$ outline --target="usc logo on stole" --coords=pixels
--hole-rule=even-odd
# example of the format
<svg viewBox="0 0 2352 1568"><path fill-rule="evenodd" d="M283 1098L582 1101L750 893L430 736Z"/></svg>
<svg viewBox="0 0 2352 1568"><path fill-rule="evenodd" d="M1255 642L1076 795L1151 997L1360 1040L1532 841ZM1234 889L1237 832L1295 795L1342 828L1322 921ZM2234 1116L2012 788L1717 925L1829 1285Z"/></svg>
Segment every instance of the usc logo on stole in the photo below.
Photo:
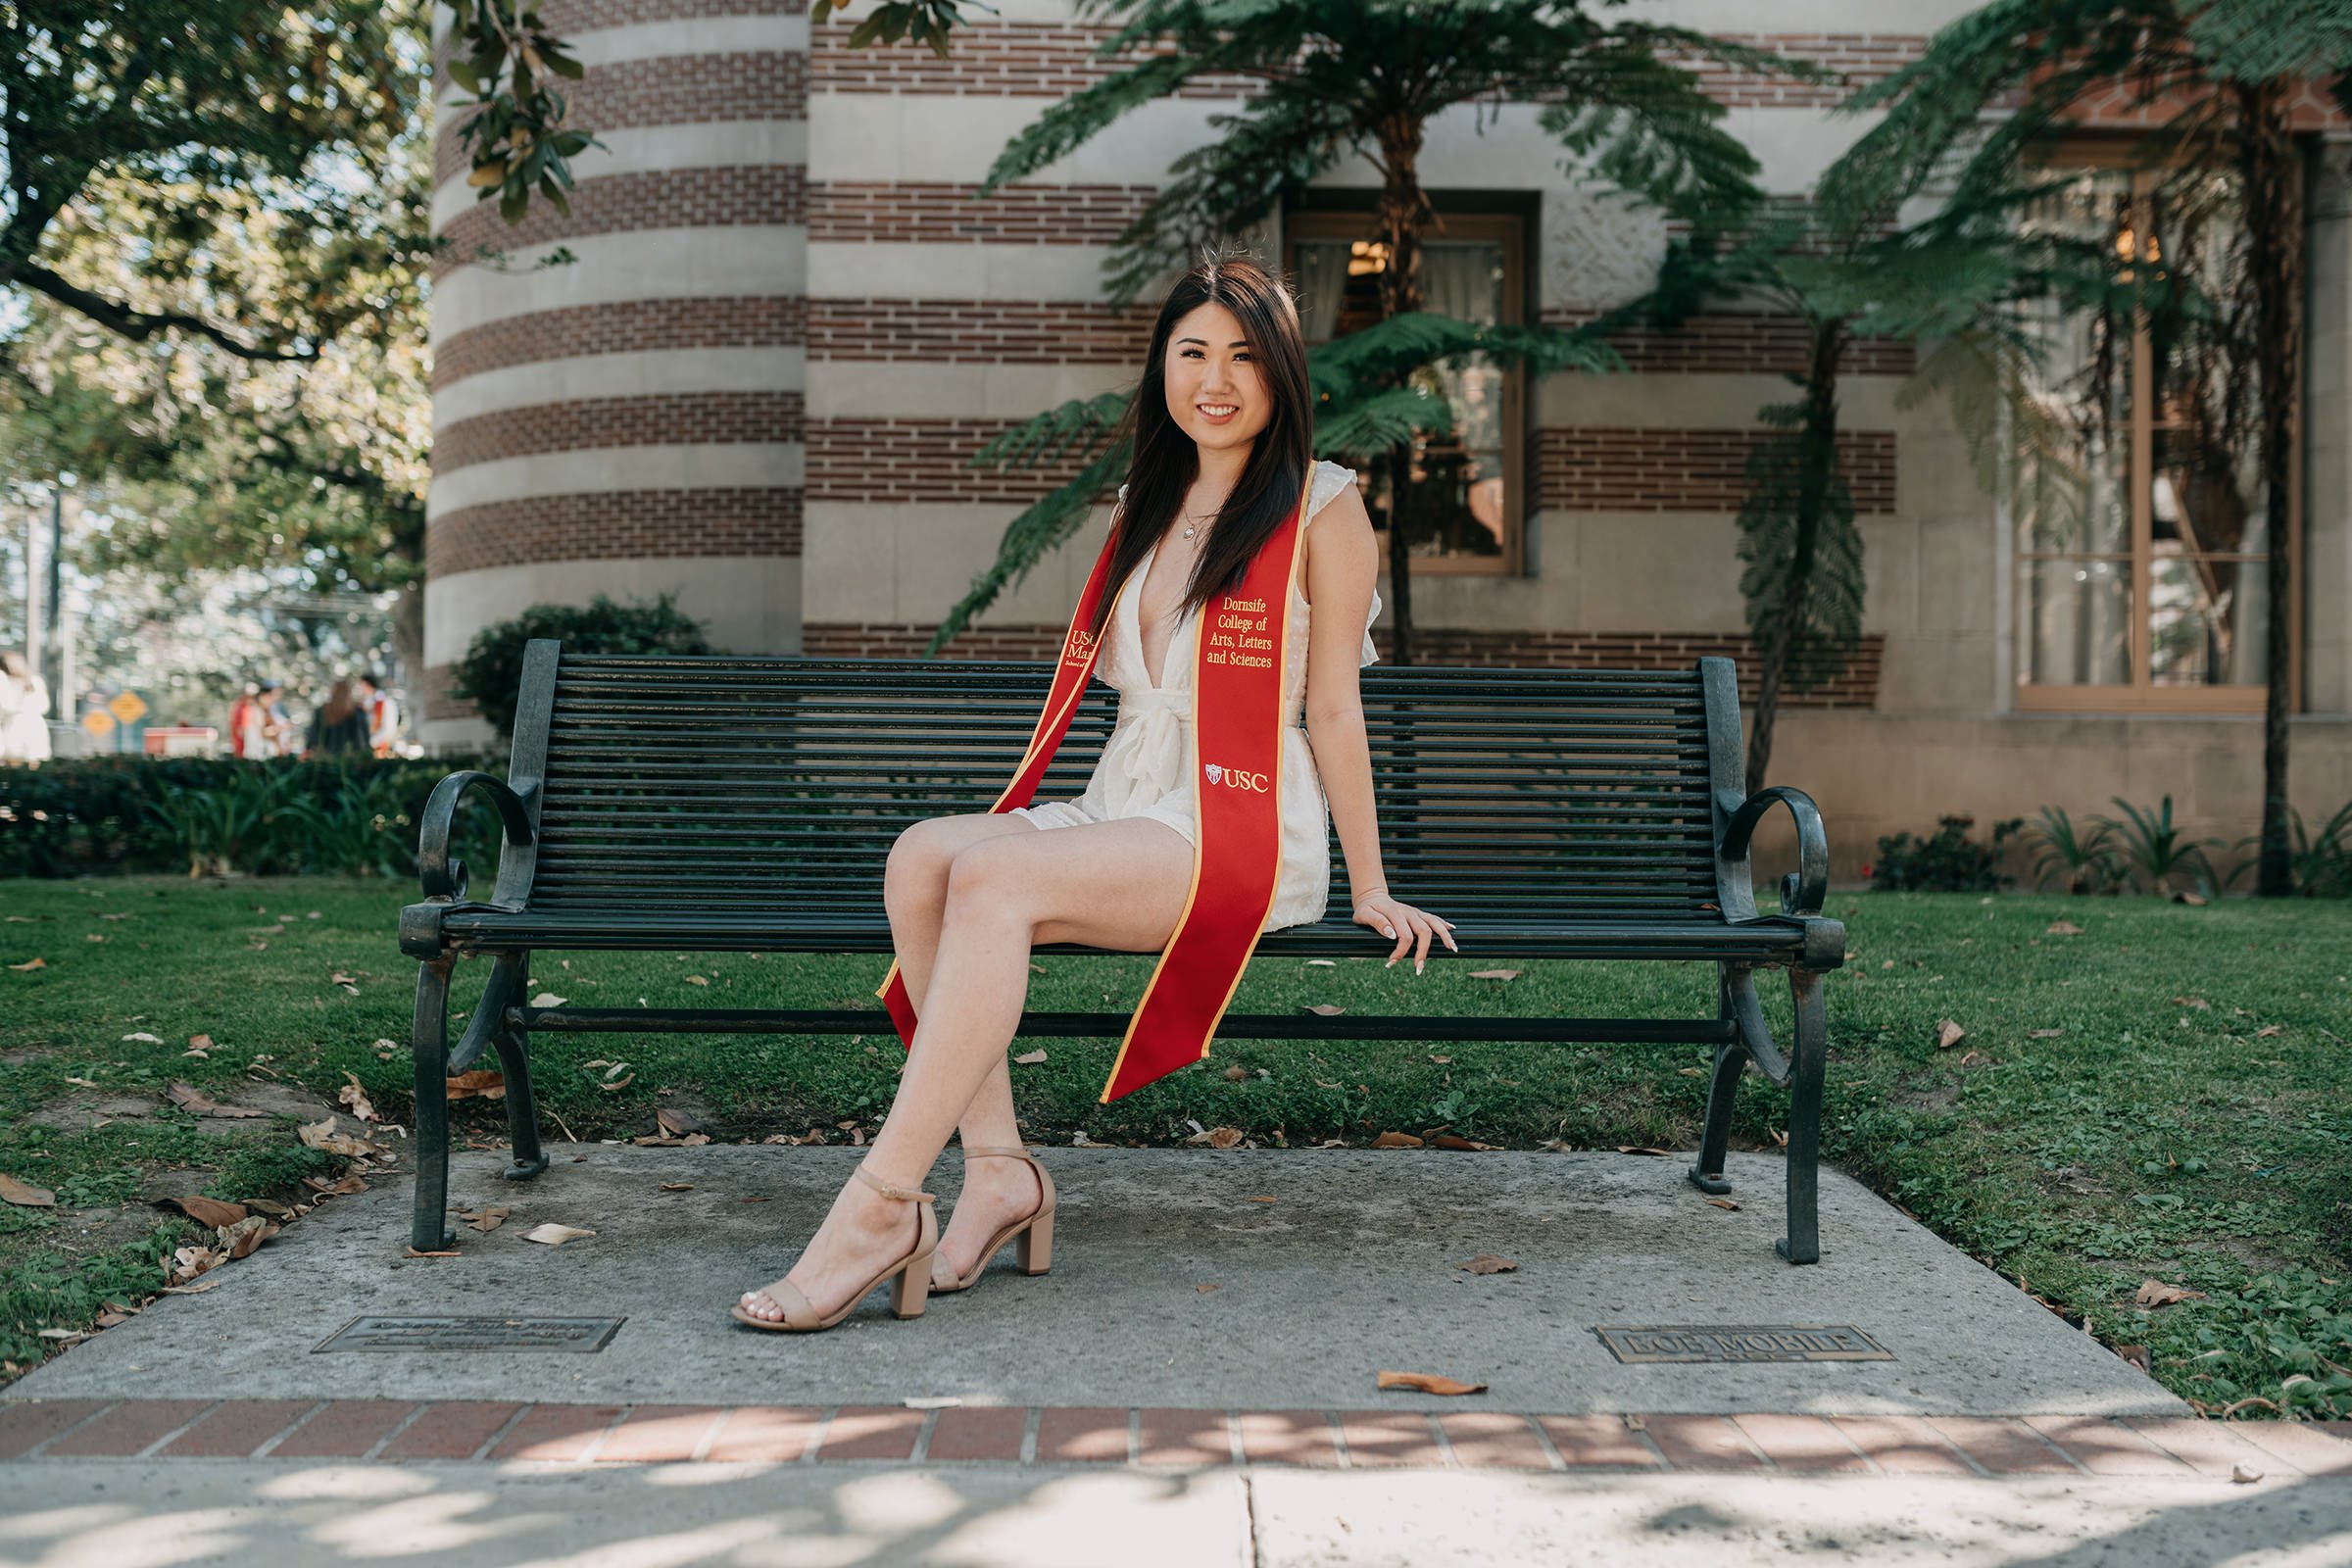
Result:
<svg viewBox="0 0 2352 1568"><path fill-rule="evenodd" d="M1210 785L1261 794L1270 793L1272 786L1264 773L1232 769L1213 762L1203 763L1203 774Z"/></svg>

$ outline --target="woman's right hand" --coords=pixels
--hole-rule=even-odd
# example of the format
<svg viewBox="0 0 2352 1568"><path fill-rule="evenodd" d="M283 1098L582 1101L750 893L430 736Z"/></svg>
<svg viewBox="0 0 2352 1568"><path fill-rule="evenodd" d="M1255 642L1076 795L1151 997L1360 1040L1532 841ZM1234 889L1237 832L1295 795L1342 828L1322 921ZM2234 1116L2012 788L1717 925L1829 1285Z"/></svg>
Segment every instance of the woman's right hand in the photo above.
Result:
<svg viewBox="0 0 2352 1568"><path fill-rule="evenodd" d="M1408 950L1414 953L1415 974L1421 973L1433 939L1443 941L1449 951L1459 952L1452 936L1452 923L1396 900L1383 892L1366 897L1355 904L1353 920L1396 942L1387 965L1393 967Z"/></svg>

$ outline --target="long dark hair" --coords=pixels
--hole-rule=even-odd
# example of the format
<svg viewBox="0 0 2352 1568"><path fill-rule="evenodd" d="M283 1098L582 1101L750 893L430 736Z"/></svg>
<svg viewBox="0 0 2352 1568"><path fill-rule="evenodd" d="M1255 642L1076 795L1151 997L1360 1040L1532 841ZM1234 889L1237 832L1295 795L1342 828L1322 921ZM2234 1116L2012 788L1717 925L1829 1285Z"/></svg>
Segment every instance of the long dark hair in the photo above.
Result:
<svg viewBox="0 0 2352 1568"><path fill-rule="evenodd" d="M322 708L322 718L325 723L334 724L346 721L357 710L353 684L349 679L336 679Z"/></svg>
<svg viewBox="0 0 2352 1568"><path fill-rule="evenodd" d="M1212 252L1173 286L1156 318L1140 386L1114 436L1132 439L1133 455L1115 536L1109 581L1114 587L1098 606L1090 632L1101 637L1116 591L1178 514L1185 493L1199 473L1199 447L1172 418L1164 399L1165 359L1174 324L1204 303L1222 304L1237 318L1271 403L1270 420L1255 438L1248 463L1215 517L1178 613L1236 587L1266 541L1299 501L1312 462L1311 402L1302 330L1292 294L1253 258L1243 252Z"/></svg>

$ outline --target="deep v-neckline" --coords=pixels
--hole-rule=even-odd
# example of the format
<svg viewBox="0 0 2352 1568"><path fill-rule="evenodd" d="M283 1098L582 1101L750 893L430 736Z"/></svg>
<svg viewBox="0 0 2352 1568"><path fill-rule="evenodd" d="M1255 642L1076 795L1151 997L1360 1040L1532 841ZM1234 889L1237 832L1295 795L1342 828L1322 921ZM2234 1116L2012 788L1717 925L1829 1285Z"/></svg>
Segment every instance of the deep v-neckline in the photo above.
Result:
<svg viewBox="0 0 2352 1568"><path fill-rule="evenodd" d="M1156 562L1158 546L1164 539L1154 541L1133 573L1134 605L1131 622L1133 627L1137 669L1144 677L1148 690L1166 690L1167 658L1173 655L1189 612L1180 608L1177 612L1177 624L1171 629L1163 655L1163 664L1160 676L1155 679L1149 667L1141 622L1146 586L1152 567Z"/></svg>

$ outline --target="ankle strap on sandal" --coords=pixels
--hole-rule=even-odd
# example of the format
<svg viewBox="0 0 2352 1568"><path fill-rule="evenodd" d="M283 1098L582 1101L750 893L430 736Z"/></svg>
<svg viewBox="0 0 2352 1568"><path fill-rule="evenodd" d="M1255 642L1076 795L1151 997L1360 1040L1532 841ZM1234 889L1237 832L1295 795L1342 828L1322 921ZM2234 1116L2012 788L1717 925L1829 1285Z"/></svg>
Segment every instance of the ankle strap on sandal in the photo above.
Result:
<svg viewBox="0 0 2352 1568"><path fill-rule="evenodd" d="M853 1169L853 1175L889 1198L922 1203L934 1202L936 1195L893 1186L885 1183L868 1172L861 1163Z"/></svg>
<svg viewBox="0 0 2352 1568"><path fill-rule="evenodd" d="M962 1152L966 1158L991 1156L1013 1157L1035 1161L1026 1147L963 1146Z"/></svg>

